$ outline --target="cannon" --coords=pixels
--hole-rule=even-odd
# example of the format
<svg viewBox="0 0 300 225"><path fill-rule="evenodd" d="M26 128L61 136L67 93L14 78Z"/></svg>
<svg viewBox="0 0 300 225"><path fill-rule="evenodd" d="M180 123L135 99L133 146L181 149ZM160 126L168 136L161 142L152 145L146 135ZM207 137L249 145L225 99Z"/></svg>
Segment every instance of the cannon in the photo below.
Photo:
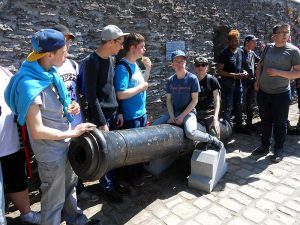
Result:
<svg viewBox="0 0 300 225"><path fill-rule="evenodd" d="M154 159L161 158L171 155L178 156L185 154L194 150L196 143L186 138L182 128L168 124L163 124L161 125L132 129L111 131L107 132L102 132L96 128L80 137L71 139L68 156L71 164L76 174L82 179L92 181L100 179L105 173L112 169L120 167L149 161ZM231 135L231 126L227 129L227 133L223 131L223 137ZM227 127L224 125L222 130ZM205 129L202 125L201 130Z"/></svg>

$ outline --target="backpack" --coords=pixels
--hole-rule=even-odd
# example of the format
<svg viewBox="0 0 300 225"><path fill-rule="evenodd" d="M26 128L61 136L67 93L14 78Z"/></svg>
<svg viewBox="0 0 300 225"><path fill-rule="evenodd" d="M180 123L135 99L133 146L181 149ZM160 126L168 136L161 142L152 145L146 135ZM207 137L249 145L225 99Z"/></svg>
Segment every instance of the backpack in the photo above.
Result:
<svg viewBox="0 0 300 225"><path fill-rule="evenodd" d="M81 107L83 116L83 121L87 122L88 120L89 111L88 110L88 102L86 101L85 94L85 83L83 82L84 78L84 74L86 63L86 62L89 58L89 56L88 56L82 60L79 67L79 73L77 77L76 84L76 90L80 107ZM115 59L111 58L111 63L115 65L114 67L121 65L125 66L126 70L128 71L129 77L129 81L131 80L132 76L132 71L130 67L126 61L120 60L116 62L115 63ZM74 69L76 66L74 63L75 66ZM72 61L71 62L73 65Z"/></svg>

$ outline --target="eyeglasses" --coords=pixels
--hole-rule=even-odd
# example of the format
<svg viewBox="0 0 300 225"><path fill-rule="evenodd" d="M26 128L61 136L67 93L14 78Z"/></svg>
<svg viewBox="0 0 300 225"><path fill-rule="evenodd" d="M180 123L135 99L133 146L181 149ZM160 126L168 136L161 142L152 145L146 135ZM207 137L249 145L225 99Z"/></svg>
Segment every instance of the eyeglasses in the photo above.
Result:
<svg viewBox="0 0 300 225"><path fill-rule="evenodd" d="M174 60L173 63L179 64L184 63L187 61L185 60Z"/></svg>
<svg viewBox="0 0 300 225"><path fill-rule="evenodd" d="M196 66L194 67L205 67L209 65L206 63L199 63L194 65Z"/></svg>

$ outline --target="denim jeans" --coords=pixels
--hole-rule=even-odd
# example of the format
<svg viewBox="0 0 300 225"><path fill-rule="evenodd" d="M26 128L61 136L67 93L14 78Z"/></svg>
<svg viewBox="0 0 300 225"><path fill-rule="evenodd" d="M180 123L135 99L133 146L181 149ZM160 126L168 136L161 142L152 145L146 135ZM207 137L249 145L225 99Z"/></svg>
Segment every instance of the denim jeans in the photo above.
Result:
<svg viewBox="0 0 300 225"><path fill-rule="evenodd" d="M243 94L244 98L243 100L245 104L246 108L246 113L247 117L246 122L247 125L251 125L252 123L254 109L255 103L255 94L254 85L251 81L251 83L243 83Z"/></svg>
<svg viewBox="0 0 300 225"><path fill-rule="evenodd" d="M108 172L100 179L100 183L102 187L103 187L106 192L109 192L113 190L116 182L115 179L115 170L112 170ZM106 118L107 123L109 127L109 130L116 130L117 128L117 123L118 115L119 114L115 113L109 117Z"/></svg>
<svg viewBox="0 0 300 225"><path fill-rule="evenodd" d="M123 128L125 129L136 128L145 127L147 124L147 116L145 113L143 116L130 120L124 120L124 123Z"/></svg>
<svg viewBox="0 0 300 225"><path fill-rule="evenodd" d="M1 206L0 211L0 224L6 225L7 224L5 216L5 203L4 192L3 183L2 168L0 163L0 208Z"/></svg>
<svg viewBox="0 0 300 225"><path fill-rule="evenodd" d="M195 141L206 142L210 141L209 140L209 134L205 132L201 131L197 129L197 118L194 112L190 112L184 119L183 122L182 127L183 125L184 132L187 138ZM169 119L169 114L167 113L165 113L153 123L153 125L166 124ZM175 116L178 116L179 114L180 113L175 113Z"/></svg>
<svg viewBox="0 0 300 225"><path fill-rule="evenodd" d="M262 136L261 143L262 146L267 147L271 146L272 133L274 136L274 148L275 152L278 151L282 151L284 143L286 138L287 132L287 123L289 108L290 101L291 99L290 95L290 91L278 94L268 94L262 91L258 91L257 100L261 121Z"/></svg>
<svg viewBox="0 0 300 225"><path fill-rule="evenodd" d="M77 200L75 187L77 183L77 177L74 173L66 154L56 161L50 162L38 162L38 169L41 182L41 188L42 193L41 202L41 215L42 219L41 224L46 225L55 225L60 224L61 220L61 214L68 224L79 225L86 224L88 220L79 207L77 207Z"/></svg>
<svg viewBox="0 0 300 225"><path fill-rule="evenodd" d="M222 87L221 92L222 107L223 113L222 117L226 119L227 121L231 122L231 113L234 105L235 117L235 121L237 126L241 126L242 124L242 115L243 95L243 89L242 85L234 85L230 88L226 87Z"/></svg>

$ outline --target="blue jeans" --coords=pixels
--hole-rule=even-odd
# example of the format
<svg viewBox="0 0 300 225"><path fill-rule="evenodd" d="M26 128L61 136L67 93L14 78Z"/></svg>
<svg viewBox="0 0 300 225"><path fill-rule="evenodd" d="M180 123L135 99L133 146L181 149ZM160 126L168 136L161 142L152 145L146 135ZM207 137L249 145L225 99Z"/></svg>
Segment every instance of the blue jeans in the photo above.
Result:
<svg viewBox="0 0 300 225"><path fill-rule="evenodd" d="M6 225L7 223L6 224L5 211L5 201L4 194L3 183L2 168L0 163L0 224Z"/></svg>
<svg viewBox="0 0 300 225"><path fill-rule="evenodd" d="M63 218L66 220L67 224L80 225L86 224L88 220L80 208L77 207L77 201L75 187L77 183L77 177L74 173L66 154L59 159L55 161L51 162L38 162L38 169L41 182L41 189L42 193L41 202L41 215L42 219L41 224L46 225L55 225L60 224L61 218L61 214L63 214Z"/></svg>
<svg viewBox="0 0 300 225"><path fill-rule="evenodd" d="M100 179L100 182L101 186L106 190L104 191L109 192L113 190L116 183L115 178L115 172L116 171L112 170L108 172ZM117 128L117 123L118 115L119 114L115 113L109 117L106 118L107 123L109 127L109 130L116 130Z"/></svg>
<svg viewBox="0 0 300 225"><path fill-rule="evenodd" d="M278 94L268 94L260 90L257 96L257 100L261 121L262 136L261 143L262 146L267 147L271 146L272 135L274 132L274 151L282 151L284 143L286 138L287 132L287 122L290 102L291 98L290 91Z"/></svg>
<svg viewBox="0 0 300 225"><path fill-rule="evenodd" d="M255 94L254 85L251 81L251 83L243 83L243 94L244 98L243 101L245 102L246 110L247 119L246 120L247 125L251 125L252 123L254 109L255 103Z"/></svg>
<svg viewBox="0 0 300 225"><path fill-rule="evenodd" d="M234 85L230 88L226 87L222 87L221 92L222 105L223 113L222 117L226 119L226 120L230 122L231 120L231 113L234 105L235 113L235 121L237 126L241 126L242 124L242 115L243 95L243 89L242 85Z"/></svg>
<svg viewBox="0 0 300 225"><path fill-rule="evenodd" d="M128 120L124 120L124 123L123 128L125 129L136 128L145 127L147 124L147 115L145 114L142 116L134 119Z"/></svg>
<svg viewBox="0 0 300 225"><path fill-rule="evenodd" d="M195 141L206 142L210 141L209 140L209 134L205 132L201 131L197 129L197 118L194 112L190 112L184 119L183 122L182 127L183 125L184 132L187 138ZM169 118L169 113L165 113L153 123L153 125L166 124L170 117ZM177 116L181 113L175 113L175 116Z"/></svg>

